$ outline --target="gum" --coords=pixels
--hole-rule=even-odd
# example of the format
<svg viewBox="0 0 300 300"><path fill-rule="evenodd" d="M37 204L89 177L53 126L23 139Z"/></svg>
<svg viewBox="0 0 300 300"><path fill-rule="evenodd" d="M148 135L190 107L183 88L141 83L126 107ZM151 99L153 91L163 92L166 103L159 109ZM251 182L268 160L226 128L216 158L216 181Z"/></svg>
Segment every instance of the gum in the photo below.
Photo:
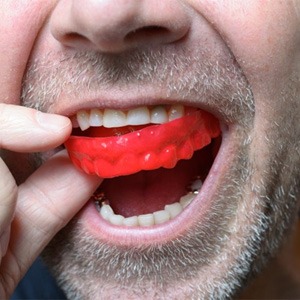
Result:
<svg viewBox="0 0 300 300"><path fill-rule="evenodd" d="M142 170L153 170L161 167L168 168L173 168L180 159L190 159L194 152L208 145L212 139L220 135L220 128L218 120L212 114L199 110L179 119L160 125L151 125L139 130L119 136L101 137L72 136L65 142L65 146L74 165L81 169L86 173L96 175L103 178L112 178L118 176L133 174Z"/></svg>

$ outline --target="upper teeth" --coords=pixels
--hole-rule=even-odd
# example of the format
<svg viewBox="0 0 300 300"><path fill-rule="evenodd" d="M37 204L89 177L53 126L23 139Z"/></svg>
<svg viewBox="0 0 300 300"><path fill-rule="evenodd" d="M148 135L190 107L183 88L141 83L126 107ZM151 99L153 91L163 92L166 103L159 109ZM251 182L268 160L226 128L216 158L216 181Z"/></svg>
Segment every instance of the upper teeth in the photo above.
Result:
<svg viewBox="0 0 300 300"><path fill-rule="evenodd" d="M168 108L164 106L157 106L149 108L145 106L129 110L124 112L124 111L112 109L108 109L100 110L101 109L82 110L77 113L76 118L73 118L73 127L77 127L80 126L81 130L85 130L92 126L95 127L103 126L107 128L121 127L129 125L143 125L152 123L153 124L162 124L184 116L184 105L173 105Z"/></svg>

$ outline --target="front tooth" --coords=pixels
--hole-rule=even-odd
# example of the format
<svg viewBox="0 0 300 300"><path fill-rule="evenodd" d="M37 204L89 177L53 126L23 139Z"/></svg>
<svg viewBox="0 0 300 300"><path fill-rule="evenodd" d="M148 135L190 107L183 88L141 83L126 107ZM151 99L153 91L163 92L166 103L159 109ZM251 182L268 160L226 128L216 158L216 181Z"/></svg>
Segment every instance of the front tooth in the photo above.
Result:
<svg viewBox="0 0 300 300"><path fill-rule="evenodd" d="M124 216L120 215L118 215L112 214L114 215L110 215L109 220L109 222L113 224L113 225L117 225L119 226L123 224Z"/></svg>
<svg viewBox="0 0 300 300"><path fill-rule="evenodd" d="M143 215L139 215L138 218L138 222L140 226L153 226L154 224L154 218L153 214L145 214Z"/></svg>
<svg viewBox="0 0 300 300"><path fill-rule="evenodd" d="M137 216L134 216L126 218L123 220L123 225L128 226L138 226L138 218Z"/></svg>
<svg viewBox="0 0 300 300"><path fill-rule="evenodd" d="M181 204L178 202L168 205L166 205L164 209L169 212L169 213L171 217L171 218L175 218L183 209Z"/></svg>
<svg viewBox="0 0 300 300"><path fill-rule="evenodd" d="M157 211L153 213L154 219L154 223L157 224L161 224L166 222L166 221L170 220L170 216L169 212L165 210L160 210L162 211Z"/></svg>
<svg viewBox="0 0 300 300"><path fill-rule="evenodd" d="M92 126L96 127L98 126L102 126L103 124L103 113L98 109L92 109L90 113L89 122L91 127Z"/></svg>
<svg viewBox="0 0 300 300"><path fill-rule="evenodd" d="M196 195L192 194L188 194L186 195L182 197L181 196L180 203L184 209L187 205L188 205L195 199Z"/></svg>
<svg viewBox="0 0 300 300"><path fill-rule="evenodd" d="M127 124L130 125L140 125L149 124L150 122L150 116L149 109L146 107L142 107L134 109L128 111L127 114Z"/></svg>
<svg viewBox="0 0 300 300"><path fill-rule="evenodd" d="M82 131L83 131L89 128L90 127L89 118L90 115L89 114L87 111L79 111L77 114L77 118L78 124Z"/></svg>
<svg viewBox="0 0 300 300"><path fill-rule="evenodd" d="M161 106L155 106L151 111L151 123L156 124L162 124L168 122L168 116L165 108Z"/></svg>
<svg viewBox="0 0 300 300"><path fill-rule="evenodd" d="M127 125L127 121L126 114L123 112L119 110L107 109L104 110L103 119L103 126L107 128L120 127L126 126Z"/></svg>
<svg viewBox="0 0 300 300"><path fill-rule="evenodd" d="M169 120L170 121L180 118L184 116L184 107L181 105L172 105L168 112Z"/></svg>

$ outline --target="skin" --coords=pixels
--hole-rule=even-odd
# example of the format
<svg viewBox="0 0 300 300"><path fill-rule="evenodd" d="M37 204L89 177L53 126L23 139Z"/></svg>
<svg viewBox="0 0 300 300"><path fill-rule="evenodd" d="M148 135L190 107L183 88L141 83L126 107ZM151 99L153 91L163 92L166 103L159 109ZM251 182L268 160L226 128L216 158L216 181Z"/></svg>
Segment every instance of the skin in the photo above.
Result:
<svg viewBox="0 0 300 300"><path fill-rule="evenodd" d="M60 116L74 113L86 99L95 96L103 107L114 105L122 108L122 99L129 105L137 105L139 100L128 100L148 97L152 99L163 98L192 105L200 105L213 112L228 126L231 140L230 146L232 155L224 167L225 176L220 179L221 186L214 196L222 209L213 206L207 222L201 221L191 229L197 233L189 240L199 252L189 270L176 266L177 278L168 265L164 266L171 272L146 278L147 265L140 265L145 279L140 282L135 274L127 281L119 276L114 283L112 273L97 273L96 266L103 270L110 260L105 261L103 253L94 253L101 246L112 257L126 256L124 251L97 240L74 221L51 242L44 255L46 260L52 264L70 298L146 297L213 298L224 298L228 295L233 296L245 282L265 264L266 258L277 253L284 236L289 237L296 223L300 197L299 187L300 151L299 101L300 1L248 1L178 0L110 1L51 1L27 0L21 1L5 0L0 3L0 124L0 146L2 150L0 165L0 258L0 298L7 298L35 259L52 239L80 210L101 182L100 178L85 175L73 166L63 150L50 158L51 150L62 144L70 136L71 124L68 118ZM104 69L89 71L84 75L70 73L75 70L84 70L86 57L100 64L114 66L117 71L122 70L116 60L109 60L107 54L112 54L129 62L134 62L129 53L153 54L150 64L160 61L157 74L148 73L138 80L124 71L119 78L110 82ZM183 62L186 55L201 63L197 67L211 67L219 60L221 68L227 66L224 76L229 82L224 91L212 88L204 89L201 82L195 88L196 94L188 94L190 79L187 74L196 70ZM69 271L73 258L65 247L72 240L83 252L74 258L74 267L83 270L79 280ZM172 53L178 54L180 74L171 75L172 65L166 59ZM210 227L216 240L206 236L202 245L196 244L196 235L204 234ZM31 153L49 151L40 158L47 161L40 167ZM169 30L153 30L151 35L142 28L155 25ZM85 87L94 71L102 80L93 79L89 90ZM229 103L236 90L242 95L238 103ZM163 247L164 253L175 257L174 248ZM176 239L177 249L182 249L187 240ZM185 76L187 84L179 88L177 79ZM163 63L167 65L167 76L159 67ZM57 65L68 72L55 73ZM51 82L49 74L56 74L58 79ZM133 252L138 255L150 249L146 248ZM124 270L132 271L128 260ZM154 259L159 259L154 249L151 254ZM84 282L85 290L80 290L80 282ZM189 49L189 53L182 54L182 49ZM87 269L89 261L95 268ZM217 95L218 101L213 101L212 95ZM30 83L34 88L32 94L29 89ZM74 58L80 51L82 58ZM295 290L294 296L299 296L299 291ZM138 88L142 83L143 91Z"/></svg>

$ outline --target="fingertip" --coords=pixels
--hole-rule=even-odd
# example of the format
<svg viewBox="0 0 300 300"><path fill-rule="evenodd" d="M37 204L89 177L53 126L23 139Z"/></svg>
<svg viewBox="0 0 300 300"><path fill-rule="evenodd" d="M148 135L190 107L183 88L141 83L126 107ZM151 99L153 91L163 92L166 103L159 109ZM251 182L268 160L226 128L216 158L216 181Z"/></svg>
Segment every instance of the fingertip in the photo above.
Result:
<svg viewBox="0 0 300 300"><path fill-rule="evenodd" d="M45 113L38 111L36 113L36 119L39 125L43 128L48 131L51 131L55 133L59 133L63 131L71 131L71 123L70 119L64 116L53 114Z"/></svg>
<svg viewBox="0 0 300 300"><path fill-rule="evenodd" d="M41 112L34 109L13 105L0 105L0 131L0 146L1 148L17 152L40 152L55 148L64 143L65 140L70 136L72 129L71 120L67 117L55 114L50 114Z"/></svg>

